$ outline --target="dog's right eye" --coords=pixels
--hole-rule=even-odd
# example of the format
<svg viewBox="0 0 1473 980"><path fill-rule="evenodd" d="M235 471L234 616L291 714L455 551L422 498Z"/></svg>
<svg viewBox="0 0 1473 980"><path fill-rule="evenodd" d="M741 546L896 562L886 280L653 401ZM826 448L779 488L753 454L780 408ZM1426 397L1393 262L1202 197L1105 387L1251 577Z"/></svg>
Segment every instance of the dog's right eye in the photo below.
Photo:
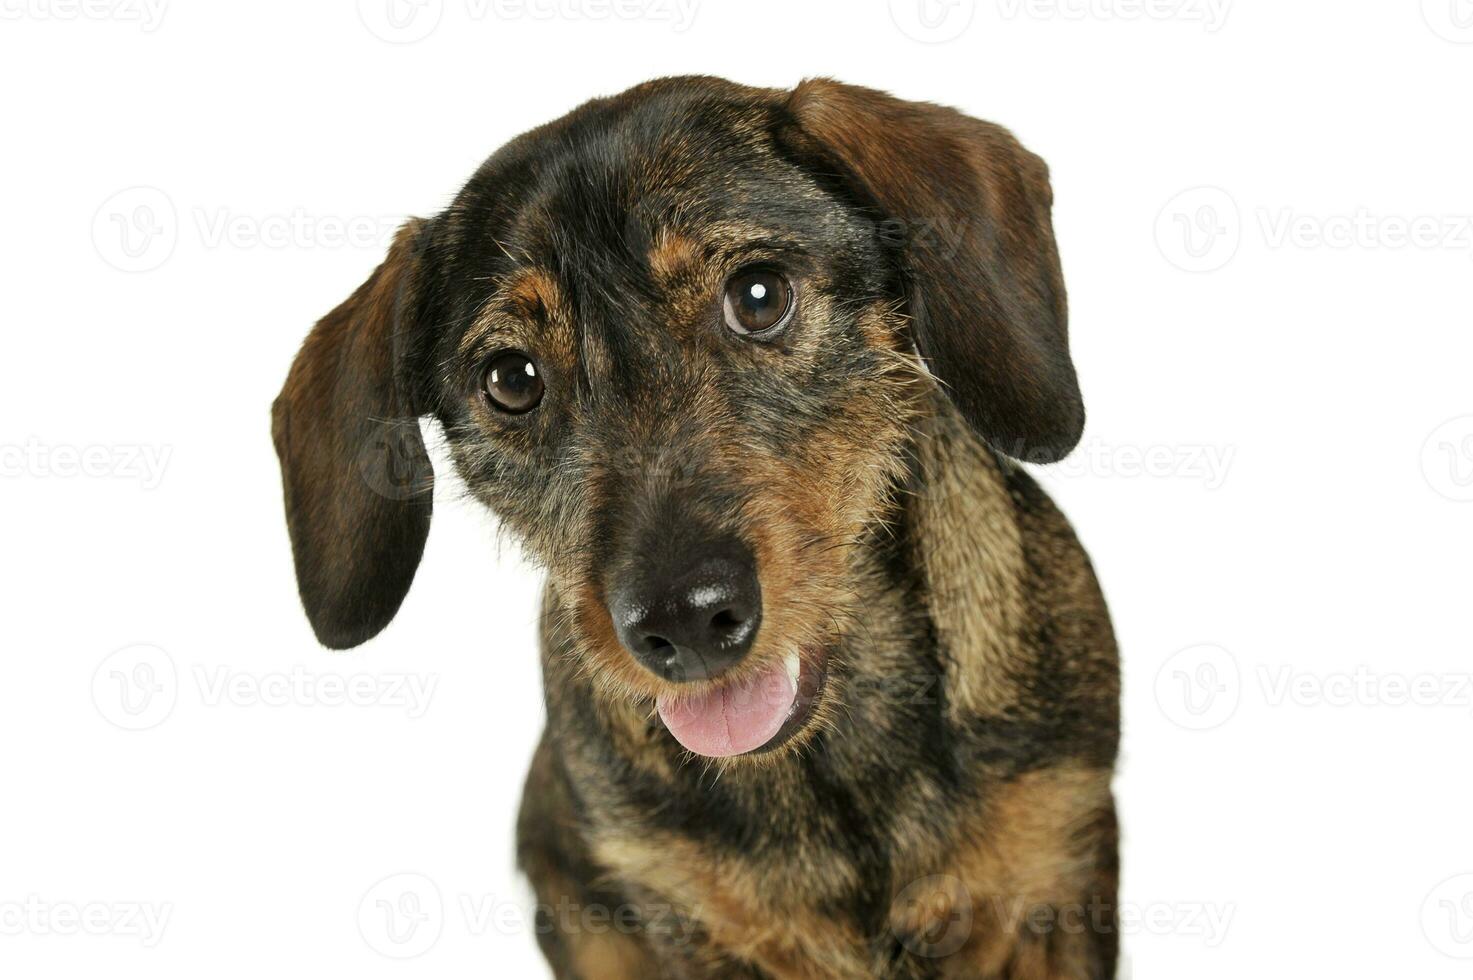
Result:
<svg viewBox="0 0 1473 980"><path fill-rule="evenodd" d="M775 333L786 325L793 307L793 289L788 280L775 270L759 267L740 271L728 281L723 304L726 323L731 330L741 335Z"/></svg>
<svg viewBox="0 0 1473 980"><path fill-rule="evenodd" d="M491 358L485 370L482 386L487 398L498 408L506 413L519 414L530 411L540 403L544 392L544 383L536 364L530 356L520 351L505 351Z"/></svg>

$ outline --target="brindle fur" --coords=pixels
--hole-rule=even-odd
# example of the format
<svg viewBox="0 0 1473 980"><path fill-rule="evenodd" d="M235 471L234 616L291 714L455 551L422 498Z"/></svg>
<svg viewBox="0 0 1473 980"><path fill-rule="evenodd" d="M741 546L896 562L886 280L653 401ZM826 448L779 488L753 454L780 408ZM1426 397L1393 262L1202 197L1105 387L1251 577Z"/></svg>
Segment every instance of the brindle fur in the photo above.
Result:
<svg viewBox="0 0 1473 980"><path fill-rule="evenodd" d="M1115 976L1116 833L1110 779L1118 741L1117 650L1090 563L1065 520L1013 458L1058 459L1076 442L1084 419L1068 357L1063 286L1051 235L1047 170L1004 131L946 110L822 80L786 93L688 77L651 82L522 136L491 157L444 214L406 227L384 267L310 336L275 407L301 595L323 643L349 647L376 634L399 607L427 532L429 474L414 417L436 418L465 483L548 570L541 629L548 721L524 791L517 852L539 899L538 938L557 978L1106 978ZM810 723L777 750L718 762L691 757L662 727L652 703L671 686L640 667L617 641L605 605L610 585L653 552L713 532L738 536L754 553L764 593L763 626L742 671L760 669L794 648L828 674ZM778 342L757 344L726 331L718 303L725 277L753 261L782 265L799 287L799 316ZM525 416L503 416L477 394L485 359L508 347L534 353L548 388L542 406Z"/></svg>

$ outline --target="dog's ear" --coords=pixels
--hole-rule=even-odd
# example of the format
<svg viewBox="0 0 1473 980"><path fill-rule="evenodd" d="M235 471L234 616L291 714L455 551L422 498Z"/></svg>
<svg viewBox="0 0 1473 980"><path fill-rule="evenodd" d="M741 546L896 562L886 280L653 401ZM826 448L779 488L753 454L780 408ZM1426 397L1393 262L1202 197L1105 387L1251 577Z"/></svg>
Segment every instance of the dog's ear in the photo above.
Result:
<svg viewBox="0 0 1473 980"><path fill-rule="evenodd" d="M317 638L328 648L342 649L358 645L380 632L395 615L413 580L428 535L432 502L432 471L400 366L402 345L411 326L421 276L423 219L412 219L399 230L385 260L349 298L318 322L306 339L273 406L273 437L282 469L286 514L301 599Z"/></svg>
<svg viewBox="0 0 1473 980"><path fill-rule="evenodd" d="M1045 162L1023 148L1007 130L937 105L905 101L878 91L820 79L802 82L788 97L787 108L808 146L855 194L904 237L903 265L917 348L966 419L996 449L1029 462L1049 462L1063 457L1078 443L1084 424L1084 409L1068 347L1066 297L1050 216L1052 196Z"/></svg>

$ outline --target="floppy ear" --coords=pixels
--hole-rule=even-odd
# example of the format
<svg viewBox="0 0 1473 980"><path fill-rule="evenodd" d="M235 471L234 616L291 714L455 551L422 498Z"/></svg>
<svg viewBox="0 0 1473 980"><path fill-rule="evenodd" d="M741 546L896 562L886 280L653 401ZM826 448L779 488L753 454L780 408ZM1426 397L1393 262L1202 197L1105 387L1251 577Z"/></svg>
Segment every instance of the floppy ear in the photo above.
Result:
<svg viewBox="0 0 1473 980"><path fill-rule="evenodd" d="M306 339L273 406L273 437L282 469L286 514L301 599L317 638L328 648L342 649L358 645L380 632L396 613L409 588L423 552L431 517L433 475L410 398L398 369L406 319L411 318L420 274L419 239L426 222L413 218L399 230L384 262L348 299L317 323Z"/></svg>
<svg viewBox="0 0 1473 980"><path fill-rule="evenodd" d="M860 200L905 231L904 263L917 348L965 418L996 449L1029 462L1050 462L1063 457L1078 443L1084 424L1084 409L1068 348L1066 296L1050 218L1052 198L1046 165L1001 128L937 105L904 101L878 91L820 79L802 82L788 97L788 109L801 131L819 146L818 153L857 189Z"/></svg>

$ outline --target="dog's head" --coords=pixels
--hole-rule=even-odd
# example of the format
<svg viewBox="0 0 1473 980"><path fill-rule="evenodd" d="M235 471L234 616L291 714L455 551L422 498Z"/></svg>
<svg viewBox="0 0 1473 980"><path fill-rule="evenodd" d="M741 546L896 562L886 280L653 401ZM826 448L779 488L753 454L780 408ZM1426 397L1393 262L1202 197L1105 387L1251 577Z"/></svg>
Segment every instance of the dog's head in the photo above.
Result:
<svg viewBox="0 0 1473 980"><path fill-rule="evenodd" d="M820 79L786 93L689 77L661 80L585 106L508 144L486 163L442 215L407 223L374 276L310 333L274 410L300 594L319 639L338 649L362 643L387 625L407 592L429 531L431 474L416 419L437 418L464 481L547 569L583 667L612 695L656 699L667 726L688 749L711 756L744 753L802 731L832 644L854 615L853 552L868 530L891 513L915 422L938 403L936 382L979 435L1001 453L1042 462L1064 455L1079 438L1084 414L1067 348L1064 288L1052 235L1047 168L1003 130L954 111Z"/></svg>

